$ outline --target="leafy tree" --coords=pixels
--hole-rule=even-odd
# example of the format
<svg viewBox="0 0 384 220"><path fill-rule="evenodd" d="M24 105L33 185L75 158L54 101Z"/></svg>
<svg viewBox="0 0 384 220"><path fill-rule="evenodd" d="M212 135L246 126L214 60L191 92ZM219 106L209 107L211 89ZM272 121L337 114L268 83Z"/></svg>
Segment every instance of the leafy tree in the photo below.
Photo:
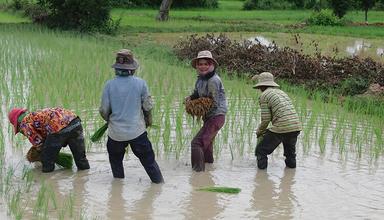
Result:
<svg viewBox="0 0 384 220"><path fill-rule="evenodd" d="M98 31L111 32L118 27L118 23L112 21L110 17L110 9L109 0L38 0L38 4L43 7L46 8L48 13L43 23L45 23L50 27L54 28L67 29L71 29L78 30L84 32Z"/></svg>
<svg viewBox="0 0 384 220"><path fill-rule="evenodd" d="M363 10L365 13L365 23L368 23L368 10L372 8L375 4L376 3L375 0L358 0L360 1L360 5Z"/></svg>
<svg viewBox="0 0 384 220"><path fill-rule="evenodd" d="M348 9L351 2L349 1L351 0L330 0L329 2L331 7L333 10L333 12L337 17L342 18L346 13Z"/></svg>
<svg viewBox="0 0 384 220"><path fill-rule="evenodd" d="M289 0L289 2L293 3L296 8L304 8L305 2L305 0Z"/></svg>

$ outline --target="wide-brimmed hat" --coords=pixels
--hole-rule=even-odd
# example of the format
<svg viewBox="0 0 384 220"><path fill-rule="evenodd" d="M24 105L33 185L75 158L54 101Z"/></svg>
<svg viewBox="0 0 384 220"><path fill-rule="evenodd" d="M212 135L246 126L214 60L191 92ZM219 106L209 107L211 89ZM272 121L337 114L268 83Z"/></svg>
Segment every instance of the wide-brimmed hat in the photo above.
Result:
<svg viewBox="0 0 384 220"><path fill-rule="evenodd" d="M269 72L264 72L258 75L257 74L258 83L252 87L254 88L258 88L262 86L273 87L279 87L279 85L278 84L274 82L274 76Z"/></svg>
<svg viewBox="0 0 384 220"><path fill-rule="evenodd" d="M126 49L120 49L116 54L116 60L115 64L112 65L112 68L118 69L129 70L136 70L139 66L139 65L136 59L134 59L133 54L130 50Z"/></svg>
<svg viewBox="0 0 384 220"><path fill-rule="evenodd" d="M8 118L11 124L13 125L14 129L14 134L17 134L19 132L18 129L18 120L19 116L27 111L27 109L23 108L14 108L9 112L8 117Z"/></svg>
<svg viewBox="0 0 384 220"><path fill-rule="evenodd" d="M192 59L191 64L193 68L196 68L197 61L200 59L209 59L213 61L216 68L219 64L218 63L213 57L211 52L207 50L202 51L198 52L198 54L196 58Z"/></svg>

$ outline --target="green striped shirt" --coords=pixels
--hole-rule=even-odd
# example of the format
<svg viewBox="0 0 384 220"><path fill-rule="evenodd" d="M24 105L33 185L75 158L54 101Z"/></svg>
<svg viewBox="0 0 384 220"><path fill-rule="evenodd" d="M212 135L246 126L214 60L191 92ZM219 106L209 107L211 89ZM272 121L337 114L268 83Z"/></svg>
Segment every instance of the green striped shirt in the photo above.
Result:
<svg viewBox="0 0 384 220"><path fill-rule="evenodd" d="M257 130L257 135L259 136L264 134L267 129L273 132L278 133L285 133L297 131L301 131L301 124L299 118L293 105L291 100L286 93L279 89L278 88L270 87L263 92L259 98L259 102L261 111L261 122Z"/></svg>

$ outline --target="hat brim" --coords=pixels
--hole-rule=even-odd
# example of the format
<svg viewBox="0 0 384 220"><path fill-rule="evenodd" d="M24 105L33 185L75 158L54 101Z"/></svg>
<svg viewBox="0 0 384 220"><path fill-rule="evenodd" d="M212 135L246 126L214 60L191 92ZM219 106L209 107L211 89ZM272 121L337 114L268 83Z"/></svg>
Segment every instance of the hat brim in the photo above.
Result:
<svg viewBox="0 0 384 220"><path fill-rule="evenodd" d="M134 59L133 63L129 64L124 64L116 63L111 66L111 67L116 69L131 70L136 70L139 66L138 62Z"/></svg>
<svg viewBox="0 0 384 220"><path fill-rule="evenodd" d="M273 82L262 82L258 83L252 87L256 89L262 86L271 87L280 87L277 83Z"/></svg>
<svg viewBox="0 0 384 220"><path fill-rule="evenodd" d="M201 59L208 59L213 61L216 68L218 65L219 65L217 61L213 58L209 57L199 57L192 59L191 63L192 67L196 69L196 65L198 60Z"/></svg>

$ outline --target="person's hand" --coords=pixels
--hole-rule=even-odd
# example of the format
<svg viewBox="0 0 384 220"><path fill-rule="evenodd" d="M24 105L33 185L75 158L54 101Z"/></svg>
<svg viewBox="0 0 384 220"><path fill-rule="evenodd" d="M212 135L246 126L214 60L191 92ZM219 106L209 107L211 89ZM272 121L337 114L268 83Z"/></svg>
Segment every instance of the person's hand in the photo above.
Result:
<svg viewBox="0 0 384 220"><path fill-rule="evenodd" d="M152 125L152 115L151 111L143 111L144 117L146 128Z"/></svg>

